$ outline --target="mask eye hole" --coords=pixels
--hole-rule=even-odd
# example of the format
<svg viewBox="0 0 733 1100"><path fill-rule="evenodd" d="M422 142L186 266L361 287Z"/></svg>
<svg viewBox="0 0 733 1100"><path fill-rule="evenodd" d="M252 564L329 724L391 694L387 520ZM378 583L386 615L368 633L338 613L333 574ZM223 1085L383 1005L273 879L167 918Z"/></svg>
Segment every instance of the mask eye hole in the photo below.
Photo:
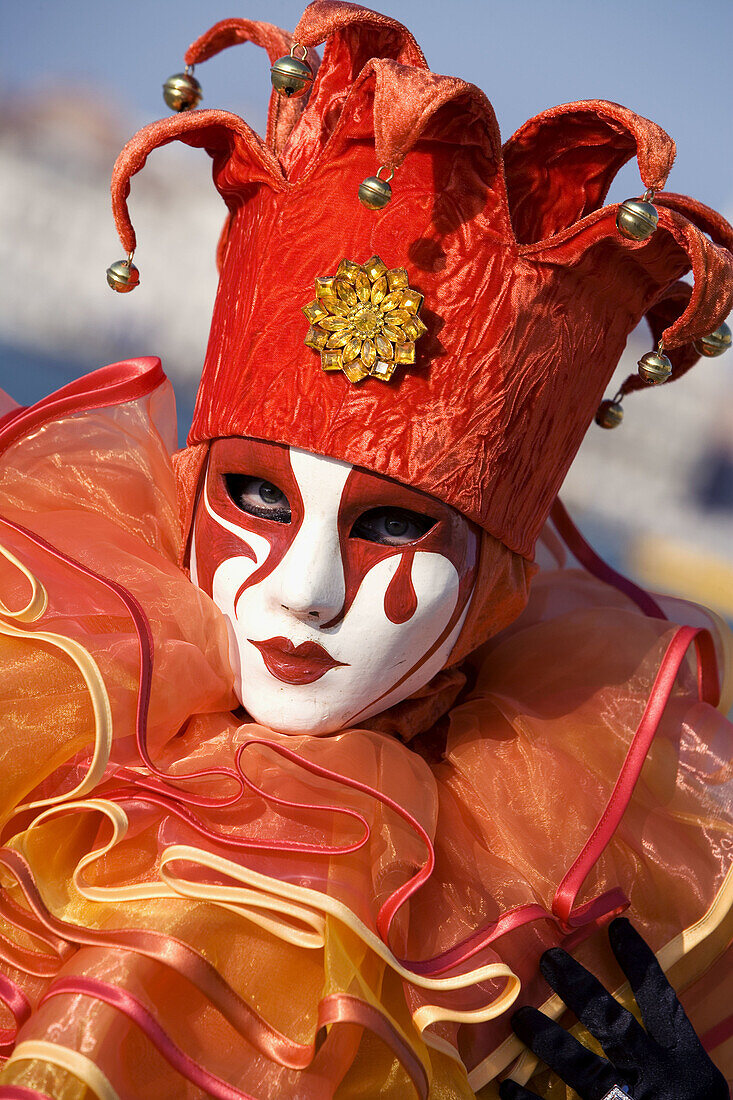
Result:
<svg viewBox="0 0 733 1100"><path fill-rule="evenodd" d="M428 516L397 507L379 507L363 513L354 524L349 537L387 545L400 546L415 542L428 532L436 524L436 520Z"/></svg>
<svg viewBox="0 0 733 1100"><path fill-rule="evenodd" d="M281 523L290 523L292 517L290 504L286 495L277 485L263 478L244 474L227 473L223 477L227 493L233 503L240 511L259 518Z"/></svg>

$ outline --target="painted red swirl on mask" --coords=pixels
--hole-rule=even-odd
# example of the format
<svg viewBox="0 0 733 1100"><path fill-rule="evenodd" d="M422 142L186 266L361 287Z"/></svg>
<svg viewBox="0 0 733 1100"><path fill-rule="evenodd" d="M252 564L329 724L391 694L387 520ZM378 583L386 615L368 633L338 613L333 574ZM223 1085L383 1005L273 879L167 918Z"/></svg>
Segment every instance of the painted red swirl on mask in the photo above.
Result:
<svg viewBox="0 0 733 1100"><path fill-rule="evenodd" d="M302 524L304 512L302 497L289 459L289 448L283 445L239 438L223 438L212 442L205 478L208 501L214 513L241 529L241 538L217 523L200 499L196 514L195 537L197 575L198 585L211 596L215 571L223 561L233 557L246 557L256 562L256 556L246 537L249 531L269 542L270 550L264 561L241 585L235 597L234 608L247 589L260 582L272 573L290 548ZM239 473L270 481L283 491L290 503L291 517L290 523L282 523L252 515L239 508L228 494L224 475Z"/></svg>
<svg viewBox="0 0 733 1100"><path fill-rule="evenodd" d="M349 611L366 576L379 562L395 555L407 560L399 564L385 597L385 615L396 624L408 622L418 607L410 570L415 553L422 551L442 554L455 566L460 581L456 620L463 611L475 579L479 540L477 528L453 509L437 499L376 474L354 467L350 472L342 494L337 521L345 582L345 599L336 616L322 626L326 629L338 624ZM213 511L242 530L242 539L215 522L200 502L196 522L196 555L199 585L210 594L216 568L230 556L253 556L247 539L248 530L266 539L272 548L265 561L242 584L235 598L235 606L244 591L265 579L274 571L294 542L305 516L302 498L286 446L241 438L217 439L211 446L206 480L209 503ZM350 537L355 523L366 511L382 507L393 507L428 515L436 523L423 537L408 545L393 545ZM291 523L281 523L251 515L238 508L227 492L224 475L238 472L272 481L286 494L291 506Z"/></svg>

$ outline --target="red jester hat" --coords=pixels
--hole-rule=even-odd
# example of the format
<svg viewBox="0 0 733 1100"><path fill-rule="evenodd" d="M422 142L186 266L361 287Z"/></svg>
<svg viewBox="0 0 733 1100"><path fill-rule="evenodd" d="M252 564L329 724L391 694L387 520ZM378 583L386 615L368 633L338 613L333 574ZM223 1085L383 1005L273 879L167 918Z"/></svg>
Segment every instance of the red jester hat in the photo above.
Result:
<svg viewBox="0 0 733 1100"><path fill-rule="evenodd" d="M293 36L270 25L235 19L218 24L189 48L186 64L200 63L231 44L250 40L266 48L272 61L298 42L318 70L309 97L286 101L273 93L265 141L238 116L221 110L195 110L145 127L129 142L116 164L112 202L123 247L130 252L137 246L127 208L130 180L154 148L175 140L204 148L213 160L213 179L229 210L219 248L220 282L189 444L238 435L279 442L362 466L432 494L459 510L520 555L531 556L535 541L620 357L628 336L645 314L679 376L698 359L691 342L719 327L733 305L733 231L717 213L686 197L662 191L675 155L674 143L657 125L614 103L589 101L552 108L527 122L502 147L492 106L477 86L431 72L413 36L397 21L354 4L320 0L308 6ZM303 344L309 326L301 311L314 298L315 279L333 276L344 258L362 265L375 254L391 269L406 268L409 285L425 297L421 315L428 331L416 344L415 364L399 368L388 383L371 376L354 385L341 371L323 371L319 354ZM636 155L643 187L656 193L659 227L646 242L628 241L616 229L617 205L602 205L617 170ZM395 170L392 201L381 211L366 210L358 199L359 184L380 166ZM694 287L677 282L692 269ZM314 47L324 44L321 66Z"/></svg>

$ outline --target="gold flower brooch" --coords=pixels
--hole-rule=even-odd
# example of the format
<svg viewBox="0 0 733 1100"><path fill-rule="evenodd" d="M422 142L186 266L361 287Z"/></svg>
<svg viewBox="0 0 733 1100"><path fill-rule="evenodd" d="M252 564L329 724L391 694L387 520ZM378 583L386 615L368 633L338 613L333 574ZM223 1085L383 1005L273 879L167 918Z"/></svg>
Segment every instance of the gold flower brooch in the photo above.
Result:
<svg viewBox="0 0 733 1100"><path fill-rule="evenodd" d="M347 259L341 261L335 276L316 278L316 299L302 309L311 324L304 343L320 353L322 369L326 371L342 371L353 384L370 376L386 382L391 379L397 366L415 363L415 343L427 330L418 313L424 297L409 287L406 269L389 270L379 256L374 256L362 266Z"/></svg>

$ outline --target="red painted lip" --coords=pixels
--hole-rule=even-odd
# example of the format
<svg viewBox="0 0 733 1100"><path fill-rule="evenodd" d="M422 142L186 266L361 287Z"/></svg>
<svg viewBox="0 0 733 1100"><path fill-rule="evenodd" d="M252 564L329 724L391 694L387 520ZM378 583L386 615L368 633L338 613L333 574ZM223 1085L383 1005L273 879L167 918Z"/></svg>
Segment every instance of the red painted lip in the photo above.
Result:
<svg viewBox="0 0 733 1100"><path fill-rule="evenodd" d="M259 641L248 639L261 653L266 667L271 674L283 682L294 685L308 684L317 681L331 669L345 664L332 658L323 647L312 641L307 641L296 646L289 639L282 637L275 637L270 639Z"/></svg>

